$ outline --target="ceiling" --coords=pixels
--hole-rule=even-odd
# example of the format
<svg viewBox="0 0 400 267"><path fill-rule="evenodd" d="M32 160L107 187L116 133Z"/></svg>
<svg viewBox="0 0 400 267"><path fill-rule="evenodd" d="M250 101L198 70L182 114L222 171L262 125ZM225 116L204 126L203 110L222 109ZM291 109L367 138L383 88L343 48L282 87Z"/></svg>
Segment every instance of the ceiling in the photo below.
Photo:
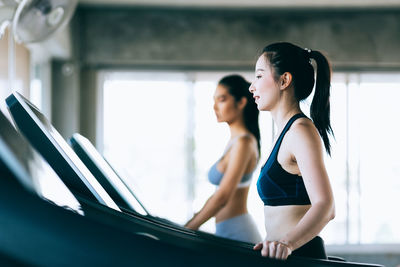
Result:
<svg viewBox="0 0 400 267"><path fill-rule="evenodd" d="M144 6L167 7L211 7L234 8L346 8L387 8L400 7L400 0L79 0L79 3L83 5L89 5L93 6L98 5L110 5L117 6L115 5Z"/></svg>

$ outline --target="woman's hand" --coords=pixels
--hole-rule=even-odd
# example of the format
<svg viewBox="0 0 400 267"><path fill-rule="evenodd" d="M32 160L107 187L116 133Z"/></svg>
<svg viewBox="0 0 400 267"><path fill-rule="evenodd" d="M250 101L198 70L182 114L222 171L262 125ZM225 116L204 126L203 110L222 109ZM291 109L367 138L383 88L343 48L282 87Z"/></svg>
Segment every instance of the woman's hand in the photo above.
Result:
<svg viewBox="0 0 400 267"><path fill-rule="evenodd" d="M197 230L199 229L193 226L192 225L190 222L191 221L187 222L184 226L186 228L193 230Z"/></svg>
<svg viewBox="0 0 400 267"><path fill-rule="evenodd" d="M253 248L255 250L261 250L261 255L265 257L273 258L278 259L283 259L281 260L287 259L287 258L290 254L291 256L292 250L291 246L283 242L277 241L271 241L263 240L265 241L256 244Z"/></svg>
<svg viewBox="0 0 400 267"><path fill-rule="evenodd" d="M192 230L198 230L199 227L195 226L193 221L194 221L195 218L197 214L196 212L194 215L184 226L185 227Z"/></svg>

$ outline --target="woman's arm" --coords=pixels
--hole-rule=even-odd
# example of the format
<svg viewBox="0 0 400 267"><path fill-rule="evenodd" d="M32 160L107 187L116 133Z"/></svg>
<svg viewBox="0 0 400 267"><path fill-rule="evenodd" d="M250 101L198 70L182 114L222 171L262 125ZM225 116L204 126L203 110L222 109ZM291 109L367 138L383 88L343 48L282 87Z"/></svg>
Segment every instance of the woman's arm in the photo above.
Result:
<svg viewBox="0 0 400 267"><path fill-rule="evenodd" d="M251 137L242 137L232 146L229 157L229 161L218 189L207 201L200 211L194 215L192 219L185 224L185 227L196 230L204 223L219 212L226 204L234 192L238 184L243 176L247 166L250 161L253 154L253 145Z"/></svg>
<svg viewBox="0 0 400 267"><path fill-rule="evenodd" d="M310 208L292 231L288 232L284 238L280 241L290 246L293 250L299 248L320 233L327 223L334 218L335 214L333 194L324 162L323 155L323 146L319 135L314 125L309 121L296 124L293 130L291 141L294 145L291 146L291 150L303 179L311 204Z"/></svg>

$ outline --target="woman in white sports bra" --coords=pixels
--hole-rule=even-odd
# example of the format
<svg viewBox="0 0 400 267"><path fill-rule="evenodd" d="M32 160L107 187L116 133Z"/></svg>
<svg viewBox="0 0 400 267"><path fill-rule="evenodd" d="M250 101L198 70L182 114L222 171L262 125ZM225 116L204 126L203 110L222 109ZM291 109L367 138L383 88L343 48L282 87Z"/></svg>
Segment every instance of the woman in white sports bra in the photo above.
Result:
<svg viewBox="0 0 400 267"><path fill-rule="evenodd" d="M216 224L216 235L227 238L252 243L257 243L262 239L252 218L248 212L247 207L247 199L252 176L253 172L256 167L259 158L260 138L260 134L258 122L258 116L259 112L255 103L248 89L250 85L242 76L236 75L232 75L222 78L219 82L214 95L214 109L218 122L226 122L230 129L231 137L222 156L210 169L208 174L208 178L211 183L217 186L216 192L209 198L200 211L193 216L184 226L190 229L197 230L200 226L211 218L215 216Z"/></svg>

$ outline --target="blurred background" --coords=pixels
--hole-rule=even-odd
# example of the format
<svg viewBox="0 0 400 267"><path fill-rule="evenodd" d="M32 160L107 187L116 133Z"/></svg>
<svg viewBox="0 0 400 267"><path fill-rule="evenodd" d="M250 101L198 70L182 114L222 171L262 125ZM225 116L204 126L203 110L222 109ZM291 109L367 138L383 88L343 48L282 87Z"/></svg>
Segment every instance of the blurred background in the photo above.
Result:
<svg viewBox="0 0 400 267"><path fill-rule="evenodd" d="M78 132L89 138L129 185L152 214L183 224L201 207L215 189L207 180L207 170L221 155L229 137L228 126L217 123L213 110L213 94L218 80L227 74L238 73L253 81L255 62L262 48L271 42L286 41L323 52L331 61L333 70L331 97L331 118L335 137L332 141L332 157L325 158L335 198L336 216L321 234L325 240L329 254L341 256L350 261L379 263L394 267L400 264L400 214L397 206L400 202L400 128L399 124L400 106L400 0L339 0L335 1L287 0L212 0L79 0L71 20L44 40L34 42L14 40L11 27L7 27L0 41L0 108L7 114L4 99L14 90L19 91L37 105L66 139ZM256 220L261 233L265 236L263 205L257 194L255 185L260 167L265 161L271 146L274 126L268 112L260 116L262 156L253 178L248 205L249 211ZM201 230L214 232L214 224L212 220L202 226ZM0 4L0 11L14 0L2 0ZM304 101L303 110L307 115L309 108L309 101Z"/></svg>

